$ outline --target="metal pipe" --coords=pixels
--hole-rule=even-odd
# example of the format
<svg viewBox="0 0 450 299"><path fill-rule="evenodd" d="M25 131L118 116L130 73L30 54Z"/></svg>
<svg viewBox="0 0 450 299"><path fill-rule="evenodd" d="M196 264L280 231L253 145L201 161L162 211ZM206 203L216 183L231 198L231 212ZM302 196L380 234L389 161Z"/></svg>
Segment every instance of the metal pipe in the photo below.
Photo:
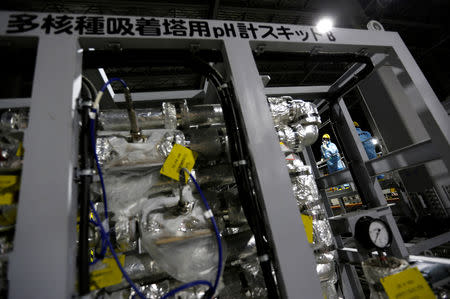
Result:
<svg viewBox="0 0 450 299"><path fill-rule="evenodd" d="M130 130L131 136L133 141L138 141L142 136L140 128L138 127L138 123L135 110L134 111L134 107L129 88L127 86L124 93L126 102L126 106L130 125Z"/></svg>
<svg viewBox="0 0 450 299"><path fill-rule="evenodd" d="M186 105L180 106L181 113L177 113L176 116L177 127L188 128L195 126L206 126L219 123L223 125L223 115L221 106L216 104L210 105L200 105L189 107ZM130 126L129 118L126 112L122 110L106 110L100 112L99 118L99 122L102 130L111 131L128 131ZM165 128L166 120L166 114L164 108L148 108L144 109L135 109L136 119L140 125L140 129L158 129Z"/></svg>

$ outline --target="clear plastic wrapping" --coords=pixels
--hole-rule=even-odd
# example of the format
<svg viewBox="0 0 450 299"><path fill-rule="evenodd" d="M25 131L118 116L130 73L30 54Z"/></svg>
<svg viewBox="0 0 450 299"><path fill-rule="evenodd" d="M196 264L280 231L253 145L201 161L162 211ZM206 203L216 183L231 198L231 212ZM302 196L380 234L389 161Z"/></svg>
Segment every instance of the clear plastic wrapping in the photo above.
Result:
<svg viewBox="0 0 450 299"><path fill-rule="evenodd" d="M369 284L370 294L370 299L389 299L383 288L380 282L380 279L385 277L402 271L408 268L409 264L406 260L400 259L393 257L385 257L383 263L379 257L373 257L362 262L362 268L368 284Z"/></svg>
<svg viewBox="0 0 450 299"><path fill-rule="evenodd" d="M179 214L178 197L156 197L149 200L142 204L142 216L140 224L143 248L153 257L160 267L173 277L181 281L186 282L198 279L202 279L211 281L215 278L218 262L217 243L209 221L204 215L205 210L201 203L194 198L191 192L187 189L183 194L184 199L195 203L191 211L185 214Z"/></svg>
<svg viewBox="0 0 450 299"><path fill-rule="evenodd" d="M112 167L125 166L148 165L161 163L162 164L170 152L174 144L178 144L185 145L185 139L183 134L181 131L173 130L152 130L145 140L143 142L133 143L128 142L125 137L119 135L99 137L96 144L99 161L103 164L105 169Z"/></svg>

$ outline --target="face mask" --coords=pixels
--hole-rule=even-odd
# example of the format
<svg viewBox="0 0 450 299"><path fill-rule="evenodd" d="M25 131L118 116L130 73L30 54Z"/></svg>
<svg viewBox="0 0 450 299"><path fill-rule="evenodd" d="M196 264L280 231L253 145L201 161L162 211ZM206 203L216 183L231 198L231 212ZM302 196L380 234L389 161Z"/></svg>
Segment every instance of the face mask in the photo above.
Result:
<svg viewBox="0 0 450 299"><path fill-rule="evenodd" d="M322 144L326 146L327 144L328 146L329 140L324 140L323 139Z"/></svg>

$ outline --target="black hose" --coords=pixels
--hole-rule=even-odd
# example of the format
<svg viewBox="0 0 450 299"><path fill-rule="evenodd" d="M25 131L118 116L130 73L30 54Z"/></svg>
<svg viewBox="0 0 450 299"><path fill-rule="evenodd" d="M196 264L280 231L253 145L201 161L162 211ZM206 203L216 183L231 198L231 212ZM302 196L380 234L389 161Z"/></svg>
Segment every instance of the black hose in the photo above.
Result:
<svg viewBox="0 0 450 299"><path fill-rule="evenodd" d="M88 234L89 236L89 212L90 190L90 185L92 181L92 175L82 171L91 170L93 167L92 153L90 149L89 120L90 120L89 116L90 106L84 105L80 108L81 122L82 124L80 133L79 156L79 168L80 172L78 197L80 218L79 225L79 239L78 254L78 276L79 292L80 296L90 293L90 283L89 264L90 260ZM90 88L89 89L83 79L83 89L81 94L87 97L83 99L83 103L86 103L91 100L92 102L92 91L96 91Z"/></svg>
<svg viewBox="0 0 450 299"><path fill-rule="evenodd" d="M258 201L255 183L250 179L253 177L251 161L245 141L245 137L241 130L243 126L242 120L236 109L236 101L231 82L227 83L219 73L209 64L194 56L192 60L190 67L202 73L215 87L222 105L223 113L229 141L230 153L232 161L238 161L243 160L247 161L247 165L240 165L233 168L245 216L254 235L258 256L266 256L270 259L262 259L260 263L269 297L270 298L278 298L280 297L277 285L272 272L273 251L267 240L269 240L266 228L264 224L264 215L263 210Z"/></svg>

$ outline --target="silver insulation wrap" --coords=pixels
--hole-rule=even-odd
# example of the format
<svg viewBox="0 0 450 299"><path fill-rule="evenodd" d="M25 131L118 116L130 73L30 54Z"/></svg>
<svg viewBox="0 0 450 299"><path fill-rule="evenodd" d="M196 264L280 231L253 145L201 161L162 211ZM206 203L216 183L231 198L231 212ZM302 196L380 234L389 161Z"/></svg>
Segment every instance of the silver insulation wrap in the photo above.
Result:
<svg viewBox="0 0 450 299"><path fill-rule="evenodd" d="M175 105L165 102L163 103L162 104L162 110L164 118L164 127L167 129L176 129L177 125L177 115Z"/></svg>
<svg viewBox="0 0 450 299"><path fill-rule="evenodd" d="M296 151L302 151L305 147L314 143L318 137L318 126L321 122L317 109L317 108L314 104L300 100L294 100L290 97L268 97L268 101L277 132L281 142L285 143L290 148Z"/></svg>
<svg viewBox="0 0 450 299"><path fill-rule="evenodd" d="M217 269L218 258L217 253L217 243L213 232L210 228L209 219L204 216L204 208L199 201L193 195L190 188L183 188L183 198L188 201L194 203L192 210L187 213L180 214L178 205L179 197L156 197L142 203L141 208L141 216L140 227L143 248L155 259L159 266L173 277L180 281L187 282L194 280L205 280L212 281L215 277Z"/></svg>
<svg viewBox="0 0 450 299"><path fill-rule="evenodd" d="M312 217L313 227L313 242L311 245L315 252L316 264L316 269L320 279L323 293L326 298L338 298L335 286L337 280L337 276L335 267L336 251L334 250L334 242L330 226L323 207L319 199L319 194L315 180L310 166L305 165L298 155L291 152L302 151L305 147L314 143L318 137L318 129L317 125L321 123L317 109L314 104L300 100L294 100L290 97L284 97L270 98L269 96L268 100L279 139L282 143L282 150L288 154L286 157L286 164L291 177L293 192L297 201L301 213Z"/></svg>

